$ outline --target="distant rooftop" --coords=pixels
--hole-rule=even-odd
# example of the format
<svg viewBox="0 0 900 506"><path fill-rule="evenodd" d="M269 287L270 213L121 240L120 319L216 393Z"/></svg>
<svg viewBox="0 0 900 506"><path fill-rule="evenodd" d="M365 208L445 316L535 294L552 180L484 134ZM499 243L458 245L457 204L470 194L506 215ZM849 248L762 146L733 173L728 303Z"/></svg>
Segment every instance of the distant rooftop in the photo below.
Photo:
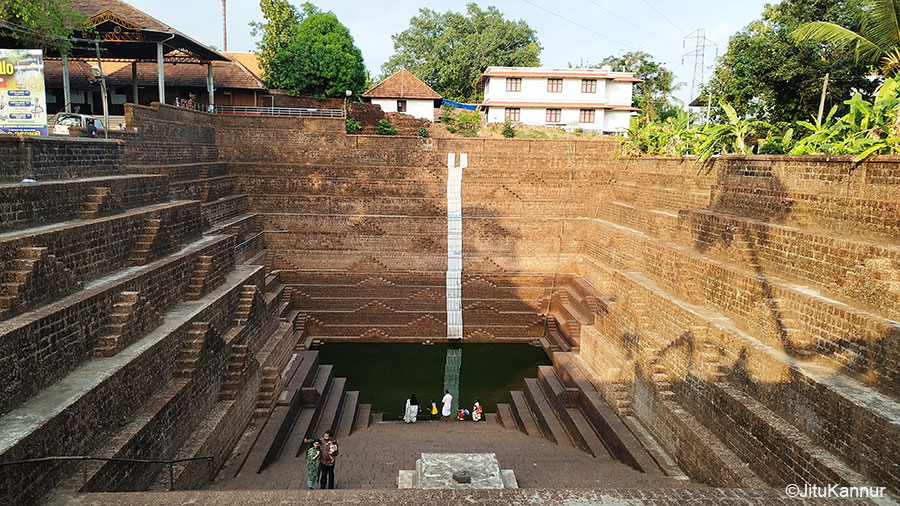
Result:
<svg viewBox="0 0 900 506"><path fill-rule="evenodd" d="M492 66L487 68L478 79L479 84L486 78L493 77L540 77L575 78L579 77L586 78L609 79L614 81L643 82L635 77L633 72L624 72L616 71L611 67L607 66L600 68L559 68L537 67L506 67Z"/></svg>
<svg viewBox="0 0 900 506"><path fill-rule="evenodd" d="M441 95L436 92L406 69L401 69L377 85L363 94L363 97L370 98L398 98L421 99L442 99Z"/></svg>

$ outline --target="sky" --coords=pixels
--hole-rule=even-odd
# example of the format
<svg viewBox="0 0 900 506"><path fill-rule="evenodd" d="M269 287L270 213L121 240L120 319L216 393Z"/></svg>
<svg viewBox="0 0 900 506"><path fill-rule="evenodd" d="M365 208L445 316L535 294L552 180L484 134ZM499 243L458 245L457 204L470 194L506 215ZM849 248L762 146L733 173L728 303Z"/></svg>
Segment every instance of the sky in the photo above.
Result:
<svg viewBox="0 0 900 506"><path fill-rule="evenodd" d="M675 96L688 99L695 68L693 56L682 56L696 49L696 39L684 39L702 29L709 41L717 46L706 47L705 79L711 74L716 52L724 53L730 36L761 16L765 0L488 0L477 3L483 8L493 5L502 11L507 19L523 20L536 31L543 49L540 56L543 67L565 67L580 61L597 62L610 55L636 50L645 50L676 73L676 80L686 84ZM423 6L442 12L450 10L464 12L467 0L428 2L421 0L373 1L369 0L312 1L322 9L332 11L350 31L362 52L367 69L378 78L381 66L393 53L392 35L408 28L410 20ZM203 43L222 49L221 0L126 0L135 7ZM263 21L257 0L230 0L227 5L228 51L254 51L256 41L250 34L249 21ZM291 0L298 7L303 1Z"/></svg>

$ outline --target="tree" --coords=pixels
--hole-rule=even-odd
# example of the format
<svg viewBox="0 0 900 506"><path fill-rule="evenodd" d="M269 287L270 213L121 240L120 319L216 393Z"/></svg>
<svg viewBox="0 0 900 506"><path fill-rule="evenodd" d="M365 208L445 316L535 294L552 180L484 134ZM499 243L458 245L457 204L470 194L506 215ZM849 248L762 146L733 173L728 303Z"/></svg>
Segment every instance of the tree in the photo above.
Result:
<svg viewBox="0 0 900 506"><path fill-rule="evenodd" d="M365 91L366 73L361 51L354 45L354 41L347 28L341 24L333 13L317 13L309 14L299 25L295 38L288 51L291 56L293 73L288 80L286 89L295 93L309 93L321 98L328 97L345 97L345 90L351 90L358 97Z"/></svg>
<svg viewBox="0 0 900 506"><path fill-rule="evenodd" d="M340 23L333 13L320 11L316 6L308 2L304 3L299 11L285 0L260 0L266 23L251 23L253 35L261 35L261 40L257 45L260 62L267 86L284 89L294 94L311 94L317 97L344 97L347 89L359 96L364 90L366 75L361 52L355 45L352 37L346 27Z"/></svg>
<svg viewBox="0 0 900 506"><path fill-rule="evenodd" d="M704 103L711 95L713 104L720 102L732 104L739 116L751 116L771 123L807 119L817 111L825 74L831 74L826 102L831 104L842 103L854 89L869 95L878 84L867 78L867 66L856 60L853 54L833 46L809 42L798 43L790 34L806 21L825 20L847 26L854 26L862 12L862 0L785 0L778 4L765 6L762 17L730 38L727 52L720 58L712 79L700 93ZM719 106L716 115L723 120L726 116Z"/></svg>
<svg viewBox="0 0 900 506"><path fill-rule="evenodd" d="M464 14L453 12L439 13L427 8L420 9L418 15L410 19L410 28L392 36L395 52L381 68L383 75L388 76L401 68L407 69L446 98L470 102L476 99L476 80L488 66L538 66L541 48L535 31L522 20L516 21L507 20L496 7L490 6L483 10L474 3L469 3Z"/></svg>
<svg viewBox="0 0 900 506"><path fill-rule="evenodd" d="M883 75L894 76L900 68L900 26L897 21L900 17L900 5L891 0L872 0L868 8L864 12L864 22L860 24L843 24L826 21L814 21L803 24L793 32L794 39L803 42L822 42L843 49L852 46L858 61L866 63L874 63L880 59Z"/></svg>
<svg viewBox="0 0 900 506"><path fill-rule="evenodd" d="M260 36L261 40L257 44L257 52L260 65L264 72L263 79L266 85L271 88L284 89L289 67L284 59L285 53L294 38L295 31L302 17L295 7L286 0L260 0L260 6L265 22L250 22L252 37Z"/></svg>
<svg viewBox="0 0 900 506"><path fill-rule="evenodd" d="M592 64L582 61L573 67L580 68L598 68L606 66L634 73L636 77L644 82L635 85L633 89L633 106L640 108L642 112L641 117L642 121L649 122L656 120L663 120L675 114L675 109L669 103L669 99L672 93L681 87L683 83L674 83L675 76L673 72L654 60L650 54L642 51L624 53L620 56L612 55L605 58L598 64Z"/></svg>
<svg viewBox="0 0 900 506"><path fill-rule="evenodd" d="M67 55L73 45L69 38L75 30L89 31L89 19L78 11L70 0L5 0L0 3L0 21L5 21L0 27L2 35L17 40L22 47L58 51Z"/></svg>

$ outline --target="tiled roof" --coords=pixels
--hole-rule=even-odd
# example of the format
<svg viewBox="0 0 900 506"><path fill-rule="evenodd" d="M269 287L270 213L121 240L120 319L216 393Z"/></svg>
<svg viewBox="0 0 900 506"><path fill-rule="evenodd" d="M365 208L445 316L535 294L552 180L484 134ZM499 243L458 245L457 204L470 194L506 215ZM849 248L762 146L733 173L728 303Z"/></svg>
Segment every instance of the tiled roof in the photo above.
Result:
<svg viewBox="0 0 900 506"><path fill-rule="evenodd" d="M239 64L230 62L213 62L213 80L215 88L246 89L266 89L261 81ZM177 86L201 88L206 88L207 70L206 65L190 64L165 64L165 86ZM157 86L157 65L153 63L137 63L138 86ZM109 86L131 86L132 82L131 66L129 64L110 74L108 80Z"/></svg>
<svg viewBox="0 0 900 506"><path fill-rule="evenodd" d="M258 79L261 81L263 76L263 71L261 67L256 53L248 52L225 52L224 54L234 61L236 61L243 66Z"/></svg>
<svg viewBox="0 0 900 506"><path fill-rule="evenodd" d="M124 2L119 0L74 0L73 5L83 14L89 17L95 16L104 12L109 11L138 25L142 28L178 33L178 31L147 14Z"/></svg>
<svg viewBox="0 0 900 506"><path fill-rule="evenodd" d="M216 88L240 89L265 89L263 83L242 65L234 62L213 62L213 80ZM180 86L206 89L207 70L206 65L198 64L165 64L165 85L170 86ZM89 61L69 60L70 89L92 89L95 85L89 70L94 63ZM131 64L126 62L103 62L103 69L108 77L108 85L121 87L132 86ZM62 88L62 69L60 60L45 60L45 80L47 88ZM157 86L157 65L153 63L137 63L139 86Z"/></svg>
<svg viewBox="0 0 900 506"><path fill-rule="evenodd" d="M421 80L405 69L401 69L374 87L363 94L363 97L370 98L399 98L422 99L441 99L442 97Z"/></svg>

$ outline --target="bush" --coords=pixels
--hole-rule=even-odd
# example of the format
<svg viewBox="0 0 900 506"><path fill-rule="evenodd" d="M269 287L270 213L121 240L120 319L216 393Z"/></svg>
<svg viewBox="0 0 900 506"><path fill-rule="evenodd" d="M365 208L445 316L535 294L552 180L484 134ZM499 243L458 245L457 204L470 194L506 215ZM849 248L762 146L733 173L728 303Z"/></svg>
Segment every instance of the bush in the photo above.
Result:
<svg viewBox="0 0 900 506"><path fill-rule="evenodd" d="M398 131L396 126L390 122L383 119L379 120L377 128L377 135L398 135Z"/></svg>
<svg viewBox="0 0 900 506"><path fill-rule="evenodd" d="M361 126L359 122L354 118L348 117L345 122L345 132L348 134L359 134L361 130Z"/></svg>
<svg viewBox="0 0 900 506"><path fill-rule="evenodd" d="M480 114L476 111L461 110L451 107L445 106L443 110L442 122L447 124L447 130L451 133L458 133L466 137L473 137L477 135L481 128L481 119Z"/></svg>
<svg viewBox="0 0 900 506"><path fill-rule="evenodd" d="M423 138L424 139L428 138L429 136L428 130L424 126L420 126L418 129L418 136Z"/></svg>
<svg viewBox="0 0 900 506"><path fill-rule="evenodd" d="M508 138L514 138L516 134L515 128L514 128L513 124L507 121L505 122L501 133L503 137Z"/></svg>

